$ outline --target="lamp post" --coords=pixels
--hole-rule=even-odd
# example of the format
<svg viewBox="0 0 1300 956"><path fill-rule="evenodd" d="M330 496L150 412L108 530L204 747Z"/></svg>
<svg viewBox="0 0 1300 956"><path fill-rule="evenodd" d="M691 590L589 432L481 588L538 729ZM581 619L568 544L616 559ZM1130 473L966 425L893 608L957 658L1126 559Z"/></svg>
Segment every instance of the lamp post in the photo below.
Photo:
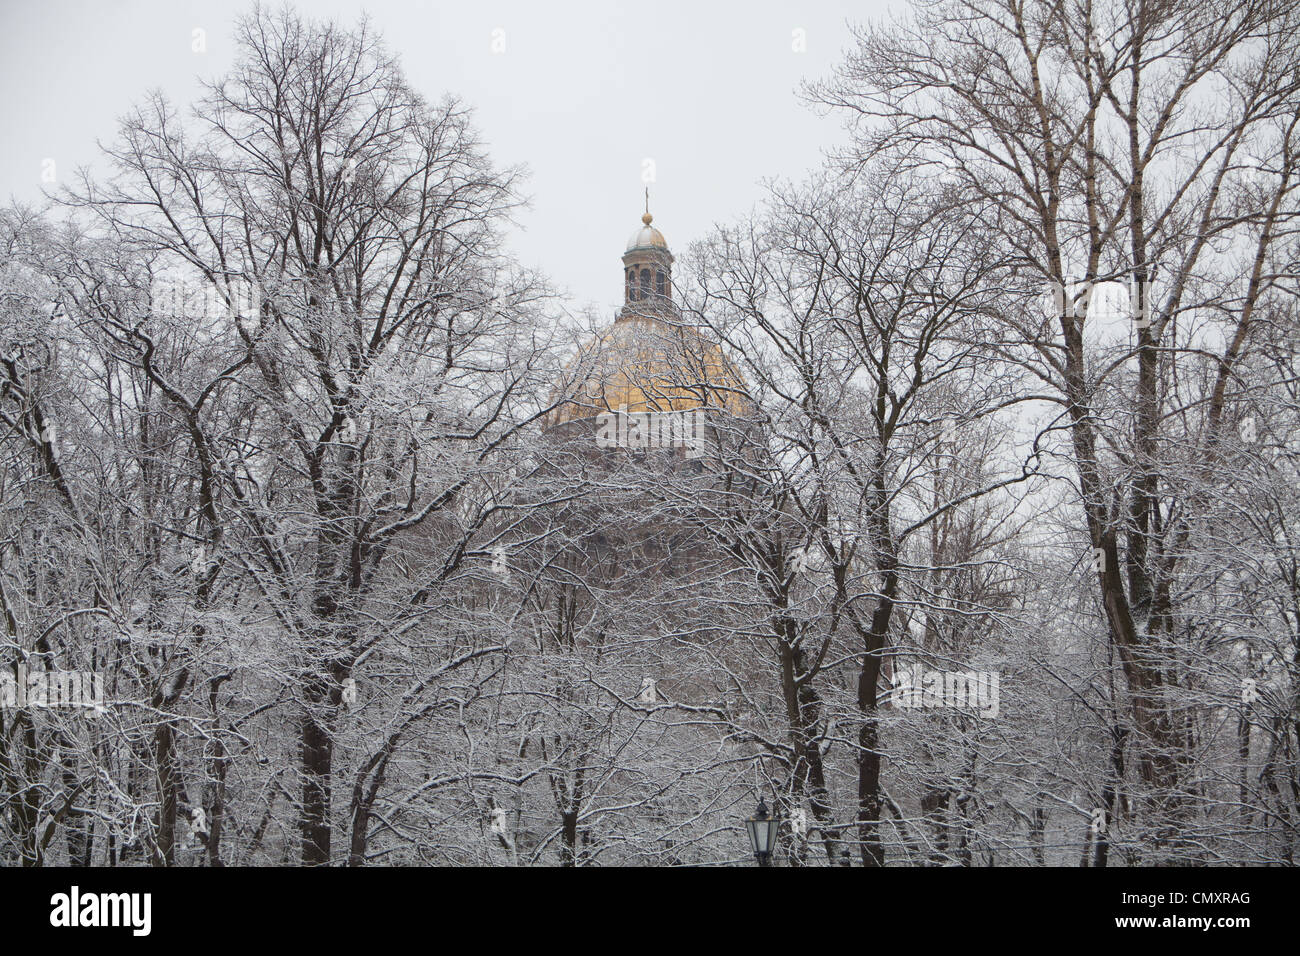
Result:
<svg viewBox="0 0 1300 956"><path fill-rule="evenodd" d="M763 798L761 796L756 813L748 818L746 824L752 850L759 866L769 866L781 819L770 814Z"/></svg>

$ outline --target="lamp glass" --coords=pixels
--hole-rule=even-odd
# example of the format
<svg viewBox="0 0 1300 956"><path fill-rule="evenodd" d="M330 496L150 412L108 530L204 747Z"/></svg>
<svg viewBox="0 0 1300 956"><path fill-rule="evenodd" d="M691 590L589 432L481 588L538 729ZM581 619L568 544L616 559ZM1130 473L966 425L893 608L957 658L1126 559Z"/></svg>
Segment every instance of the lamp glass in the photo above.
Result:
<svg viewBox="0 0 1300 956"><path fill-rule="evenodd" d="M770 815L764 802L760 802L758 812L746 820L746 825L753 853L761 859L770 855L775 844L780 819Z"/></svg>

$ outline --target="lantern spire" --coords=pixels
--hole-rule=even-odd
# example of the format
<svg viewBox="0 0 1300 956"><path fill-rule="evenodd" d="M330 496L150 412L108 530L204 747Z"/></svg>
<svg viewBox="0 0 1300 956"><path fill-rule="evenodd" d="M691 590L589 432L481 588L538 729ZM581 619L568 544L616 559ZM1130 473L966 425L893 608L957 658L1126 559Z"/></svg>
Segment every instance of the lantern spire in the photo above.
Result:
<svg viewBox="0 0 1300 956"><path fill-rule="evenodd" d="M676 311L672 301L671 272L673 258L663 235L652 223L653 217L649 209L649 186L645 190L645 211L641 218L642 226L629 238L623 258L625 285L624 306L617 316L621 319L649 315L664 317L675 315Z"/></svg>

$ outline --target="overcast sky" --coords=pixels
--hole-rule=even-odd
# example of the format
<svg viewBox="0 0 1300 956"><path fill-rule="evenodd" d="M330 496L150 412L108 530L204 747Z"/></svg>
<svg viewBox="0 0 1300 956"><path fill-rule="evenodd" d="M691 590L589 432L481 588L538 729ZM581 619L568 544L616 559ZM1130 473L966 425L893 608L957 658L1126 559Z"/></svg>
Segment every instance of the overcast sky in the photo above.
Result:
<svg viewBox="0 0 1300 956"><path fill-rule="evenodd" d="M511 243L525 263L542 269L572 297L573 309L590 303L610 311L621 301L621 255L628 236L640 225L644 160L655 163L650 207L674 250L754 207L766 177L798 177L844 136L838 119L819 117L796 96L799 82L827 75L849 43L848 23L882 18L898 0L787 2L459 2L436 0L313 0L298 5L306 13L354 22L365 10L401 59L410 81L431 100L452 91L474 108L479 129L498 165L525 164L531 172L525 188L531 202ZM220 75L232 62L231 21L251 4L149 0L0 0L0 81L7 93L1 100L0 192L27 203L40 201L42 162L53 158L59 177L96 160L96 140L112 139L117 118L149 88L160 87L177 103L189 103L198 92L197 77ZM192 51L195 28L205 31L206 52ZM802 30L807 50L795 53L794 30Z"/></svg>

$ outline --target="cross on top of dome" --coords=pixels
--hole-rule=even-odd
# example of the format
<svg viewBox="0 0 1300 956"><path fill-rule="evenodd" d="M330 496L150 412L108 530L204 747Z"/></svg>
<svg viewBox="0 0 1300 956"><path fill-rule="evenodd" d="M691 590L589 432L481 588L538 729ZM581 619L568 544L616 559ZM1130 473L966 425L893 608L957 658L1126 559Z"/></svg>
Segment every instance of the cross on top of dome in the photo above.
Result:
<svg viewBox="0 0 1300 956"><path fill-rule="evenodd" d="M651 225L653 218L649 210L648 186L645 192L646 200L645 212L641 218L643 226L632 235L626 248L626 253L630 253L642 249L660 250L667 254L668 246L662 233Z"/></svg>

